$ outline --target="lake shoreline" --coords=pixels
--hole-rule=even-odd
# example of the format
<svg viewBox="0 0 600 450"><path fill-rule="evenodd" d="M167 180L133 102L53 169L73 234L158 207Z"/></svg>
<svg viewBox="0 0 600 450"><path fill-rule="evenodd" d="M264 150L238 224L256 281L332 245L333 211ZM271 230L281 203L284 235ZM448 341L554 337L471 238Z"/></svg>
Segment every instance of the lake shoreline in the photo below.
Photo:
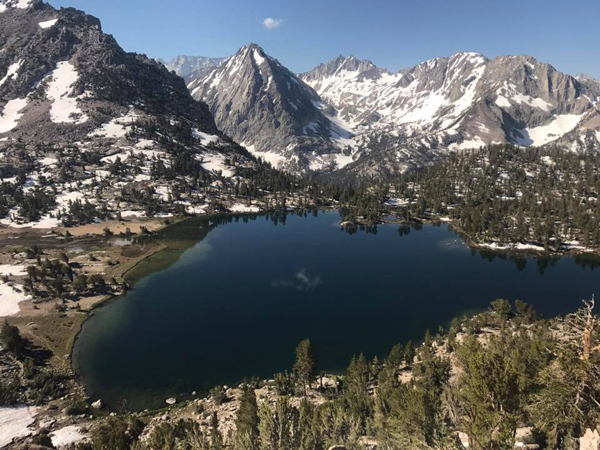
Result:
<svg viewBox="0 0 600 450"><path fill-rule="evenodd" d="M424 225L445 223L465 240L469 248L488 251L499 254L529 254L537 257L546 255L559 257L580 254L587 254L598 256L598 252L585 252L574 250L559 253L555 252L511 249L501 249L489 248L472 240L454 221L437 218L424 218L416 224ZM89 318L93 316L97 310L122 297L125 293L114 295L108 295L94 303L86 310L82 321L69 339L70 343L68 354L69 365L73 378L74 386L72 392L86 392L86 388L81 376L75 369L73 365L73 352L82 330ZM163 252L168 251L170 247L159 240L156 246L150 248L133 263L126 266L120 263L114 267L112 273L117 273L122 279L127 280L131 288L134 288L137 282L131 275L140 270L140 266ZM262 211L258 213L252 213L242 214L238 213L220 214L196 215L175 220L160 227L156 232L165 232L180 223L195 219L210 220L218 217L229 216L233 217L248 216L268 213ZM409 226L417 223L411 222L384 219L381 224L393 224ZM87 236L76 236L70 245L76 245L76 243L91 238ZM319 211L339 211L339 208L324 208ZM56 361L52 360L50 366L54 367ZM151 273L141 275L141 279ZM63 369L60 364L55 368ZM100 242L101 238L95 238ZM342 222L339 227L343 228Z"/></svg>
<svg viewBox="0 0 600 450"><path fill-rule="evenodd" d="M600 249L579 247L563 248L564 246L559 251L555 251L543 248L535 243L507 242L503 244L499 244L496 242L481 242L461 228L459 224L454 220L440 216L436 216L428 218L418 218L412 221L382 219L381 224L396 224L408 226L434 224L447 224L465 240L470 248L471 248L499 253L527 254L535 256L555 256L559 257L563 256L586 255L600 257ZM359 225L368 225L359 221Z"/></svg>
<svg viewBox="0 0 600 450"><path fill-rule="evenodd" d="M311 242L306 241L314 238L310 236L318 236L315 241L317 248L325 249L321 244L325 242L339 242L338 246L342 245L345 250L341 253L346 255L344 259L339 253L337 257L347 261L352 261L347 259L347 252L353 253L354 242L365 251L370 248L371 252L376 251L381 240L370 236L370 232L362 232L353 237L349 237L345 232L340 232L339 216L336 212L330 210L324 214L319 214L317 218L309 214L307 219L303 218L304 214L289 214L287 220L281 220L287 225L278 227L271 234L270 230L277 221L276 217L270 218L263 215L252 214L253 218L249 220L230 220L232 227L236 224L236 231L230 234L224 230L214 234L215 238L208 241L205 248L210 250L210 258L215 258L215 255L219 255L218 259L213 259L209 261L221 261L216 265L212 263L201 263L201 265L193 265L193 261L202 261L207 257L204 253L204 245L198 247L198 251L192 253L181 262L180 269L169 271L158 268L157 263L164 264L164 257L159 257L154 263L147 266L136 267L135 271L140 269L144 272L149 268L165 273L161 275L156 275L140 286L140 292L132 293L131 300L133 307L113 306L110 311L97 318L87 331L85 335L85 342L79 341L80 349L78 355L84 355L92 351L95 356L89 360L78 358L85 366L79 364L75 367L85 367L86 379L89 383L89 391L94 395L105 396L109 404L114 404L118 396L133 398L128 392L133 392L139 389L137 385L130 385L126 380L131 379L128 374L125 378L119 374L124 381L123 388L118 387L117 373L132 374L136 371L135 367L145 367L145 362L141 361L115 366L115 370L109 369L112 360L110 356L104 358L102 348L111 348L107 342L112 342L113 336L119 336L119 342L133 342L116 353L124 353L115 360L115 365L119 361L123 362L127 361L125 353L136 355L144 354L140 347L149 345L153 348L158 348L152 338L142 338L145 328L156 329L161 326L160 317L167 318L176 329L179 324L186 324L188 320L200 329L212 330L212 326L208 324L203 324L202 319L192 320L196 295L200 299L207 299L207 303L201 307L207 312L213 312L218 305L213 305L214 301L209 299L218 299L219 295L223 298L217 302L223 308L232 308L227 302L223 304L226 298L241 298L238 291L228 289L228 284L231 280L231 276L235 277L237 273L236 268L238 259L233 252L242 251L246 252L249 248L253 248L252 255L257 255L256 251L262 244L255 241L251 236L259 236L263 239L268 239L270 241L283 243L287 241L280 241L281 237L287 235L294 236L293 241L300 249L311 248ZM480 263L476 262L480 256L484 259L492 261L490 254L495 253L502 255L508 252L488 252L482 253L471 251L464 241L456 235L457 231L448 223L449 227L425 227L422 233L411 233L410 239L402 237L403 233L397 233L396 223L390 226L382 227L377 234L382 235L384 240L388 245L381 248L383 255L389 253L383 248L391 248L392 241L398 242L399 248L405 247L414 249L413 255L423 254L419 249L435 252L442 251L439 256L446 255L441 259L437 258L443 265L442 261L454 261L457 257L471 266L479 267ZM307 287L300 289L295 285L290 285L297 280L304 280L311 285L319 286L318 291L308 295L306 302L316 302L319 297L328 292L329 286L333 286L336 280L336 286L343 286L343 281L326 272L323 272L323 268L310 261L303 252L301 253L294 252L298 257L298 262L290 261L290 267L287 262L283 271L278 270L282 267L280 259L273 259L263 254L263 258L267 258L271 261L278 261L273 268L269 266L269 274L259 280L258 291L250 295L255 295L259 292L265 293L266 297L272 296L267 291L273 292L269 289L277 289L272 295L285 299L288 295L289 290L301 292L305 289L316 289ZM144 394L151 401L151 393L154 388L157 394L156 398L160 400L164 397L173 395L177 393L188 393L194 391L202 392L206 385L217 383L226 383L231 385L238 373L234 371L222 378L218 378L218 374L210 374L206 373L202 376L202 380L192 380L180 390L176 385L172 391L171 386L168 382L163 385L153 383L155 378L168 379L165 377L161 377L157 374L149 379L148 388L144 387L148 395ZM158 306L160 312L158 322L153 319L144 326L139 327L127 326L124 322L120 327L121 331L104 331L104 323L112 323L119 320L121 316L129 321L137 316L138 305L142 307L141 313L150 309L155 312ZM466 300L456 305L465 305L465 309L476 308L478 299L485 299L485 303L499 297L515 299L516 298L529 299L520 297L518 293L505 293L504 284L500 288L490 287L482 294L465 295L459 294ZM516 274L515 267L521 271L520 266L526 263L525 258L515 256L514 259L500 256L494 263L504 267L501 271L509 278ZM371 333L372 341L379 341L370 347L357 347L353 344L349 344L347 349L351 348L365 348L365 352L370 355L381 354L381 349L377 349L375 345L383 346L388 345L389 337L383 336L379 337L377 333ZM198 226L197 222L191 222L171 232L171 238L175 239L180 235L191 235L194 229L199 229L198 233L202 234L206 231L200 231L204 227ZM435 318L425 320L421 320L419 307L408 310L412 312L418 323L415 327L427 328L432 326L437 329L438 323ZM519 276L520 283L534 282L531 276L537 277L538 270L545 270L540 263L535 270L536 264L532 259L530 268L525 272L533 275ZM456 277L451 277L449 272L445 270L443 278L443 286L453 288L455 293L461 284ZM155 360L169 361L168 366L172 368L164 373L174 373L178 365L176 356L172 361L167 354L165 360L158 354L154 354ZM440 319L439 324L443 323L448 317L454 317L454 311L445 311L445 308L440 308L439 313ZM329 372L337 367L338 361L334 358L323 358L324 361L331 361L326 368ZM250 264L250 267L256 267L256 261L248 252L240 255L247 255L250 259L242 258L244 264ZM232 272L224 273L223 277L229 280L214 278L215 272L219 270L223 271L225 267L231 268ZM265 371L255 372L250 366L242 376L251 376L246 374L255 374L261 378L265 376ZM314 330L315 325L305 329L308 336L316 336L324 334ZM263 300L259 300L260 307L258 309L266 311L278 311L277 307L271 310ZM214 367L218 367L222 371L229 371L229 363L215 363ZM279 370L277 362L271 366L262 366L268 370L272 370L274 374ZM317 228L313 228L308 224L303 224L303 219L316 224L321 223ZM101 369L96 362L102 360L107 362L106 369ZM194 273L198 274L198 278L202 278L203 281L199 281L199 285L193 283ZM305 311L316 307L317 303L306 303ZM232 304L241 305L239 311L247 311L242 303L231 300ZM241 286L246 286L247 280L243 277L236 282ZM179 300L163 301L159 299L166 299L170 292L172 297ZM181 289L177 287L189 282L191 287ZM535 281L538 291L543 288L540 281ZM190 339L203 339L199 337L187 337L185 342L191 342ZM243 222L254 224L249 228L244 228ZM251 316L245 316L248 323L254 323ZM406 338L404 330L398 337L402 340ZM234 263L233 267L225 265L225 260ZM275 322L271 321L274 330L279 328ZM554 309L546 309L546 314L551 314ZM228 348L228 342L223 342L223 349ZM440 221L430 221L427 225L435 223L439 225ZM217 284L221 287L222 295L219 290L215 290ZM484 271L488 271L487 264L483 264ZM211 323L221 323L220 319L216 319ZM413 332L406 328L406 334L410 333L414 336ZM176 314L186 311L181 318ZM276 252L281 258L285 258L281 252ZM565 263L570 266L574 261L570 260ZM144 399L138 397L137 402L142 403ZM105 342L99 346L93 342ZM259 367L260 362L256 362L254 368ZM233 328L235 322L228 322ZM286 355L287 350L278 354ZM176 348L186 348L178 344ZM297 271L301 271L300 276L296 275ZM214 336L214 332L210 331L209 335ZM409 279L413 280L418 279L413 276ZM213 317L202 314L201 317ZM304 267L308 269L306 271L300 270ZM233 361L238 357L232 355ZM205 216L196 219L207 219ZM260 234L245 234L250 233L258 232ZM255 244L244 244L249 241ZM270 328L263 323L262 327ZM255 279L250 274L246 276ZM204 336L204 330L199 336ZM535 294L532 298L539 298ZM198 291L204 294L197 295ZM217 222L218 227L222 222ZM179 336L179 331L174 332ZM402 298L410 298L408 295ZM558 300L554 304L559 305ZM293 334L287 334L290 338ZM229 229L227 224L224 228ZM396 248L395 242L392 247ZM476 259L471 258L477 255ZM388 305L393 309L392 304ZM553 266L549 266L551 271ZM344 361L349 358L344 357ZM324 308L330 309L325 305ZM268 312L267 316L272 315ZM365 330L370 328L366 326ZM172 312L173 316L169 316Z"/></svg>
<svg viewBox="0 0 600 450"><path fill-rule="evenodd" d="M419 221L418 225L437 225L446 224L463 239L470 249L488 251L495 254L524 254L536 257L547 256L561 257L582 254L600 256L598 252L589 252L573 250L563 252L539 251L530 249L502 248L490 248L485 244L476 242L452 220L445 220L437 218L424 218ZM158 248L146 254L120 275L129 282L132 290L141 279L153 272L144 273L140 266L164 252L172 250L168 245L161 243ZM198 219L209 221L221 217L238 217L259 215L268 213L268 211L262 211L258 213L231 213L188 216L163 227L159 230L164 232L183 222ZM79 375L72 366L72 353L82 328L95 311L124 296L124 294L109 296L94 306L83 321L73 341L70 351L71 366L80 386L85 390L85 386ZM397 221L384 220L380 224L389 225L415 225L415 222ZM142 270L142 275L136 280L131 276L138 270ZM318 211L339 211L339 208L323 208ZM343 228L342 223L339 224Z"/></svg>

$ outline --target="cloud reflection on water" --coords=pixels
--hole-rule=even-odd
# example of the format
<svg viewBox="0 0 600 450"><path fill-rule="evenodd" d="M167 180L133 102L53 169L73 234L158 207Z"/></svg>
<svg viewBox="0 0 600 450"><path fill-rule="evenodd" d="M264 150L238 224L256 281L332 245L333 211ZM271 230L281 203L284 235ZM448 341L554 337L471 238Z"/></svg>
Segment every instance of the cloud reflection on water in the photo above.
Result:
<svg viewBox="0 0 600 450"><path fill-rule="evenodd" d="M308 274L307 269L303 267L296 272L293 277L289 280L276 279L271 281L272 288L277 289L294 289L301 292L304 292L316 289L322 282L321 278L319 275L312 277Z"/></svg>

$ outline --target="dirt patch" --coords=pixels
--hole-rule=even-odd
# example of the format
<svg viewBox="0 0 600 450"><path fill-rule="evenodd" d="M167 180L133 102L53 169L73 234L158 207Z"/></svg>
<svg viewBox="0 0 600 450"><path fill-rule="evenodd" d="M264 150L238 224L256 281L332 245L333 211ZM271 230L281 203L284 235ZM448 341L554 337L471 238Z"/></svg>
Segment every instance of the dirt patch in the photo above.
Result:
<svg viewBox="0 0 600 450"><path fill-rule="evenodd" d="M125 234L128 228L133 234L141 234L143 227L150 231L158 231L166 226L164 219L136 219L134 220L114 220L104 221L100 223L89 224L75 227L65 228L57 228L57 231L64 234L68 231L72 236L79 237L91 235L104 235L105 231L104 230L108 228L114 235Z"/></svg>

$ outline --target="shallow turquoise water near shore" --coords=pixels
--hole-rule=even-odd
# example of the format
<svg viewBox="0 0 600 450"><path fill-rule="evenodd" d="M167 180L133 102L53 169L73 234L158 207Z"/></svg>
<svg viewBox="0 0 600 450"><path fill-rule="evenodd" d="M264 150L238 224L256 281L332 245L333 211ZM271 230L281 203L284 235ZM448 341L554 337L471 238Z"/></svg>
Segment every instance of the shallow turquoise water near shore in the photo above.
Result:
<svg viewBox="0 0 600 450"><path fill-rule="evenodd" d="M295 344L308 336L317 348L320 370L333 371L344 369L353 354L384 357L395 343L421 339L426 328L434 331L457 315L484 309L496 298L520 299L531 303L546 316L576 310L581 299L600 291L600 270L582 262L584 258L564 257L558 260L539 259L523 255L501 255L470 250L457 234L444 225L399 231L398 225L380 225L375 233L360 231L353 234L340 230L337 212L306 216L288 215L284 224L263 216L220 224L206 220L190 220L168 229L163 239L188 240L190 245L173 265L143 277L131 292L98 310L85 324L74 348L74 364L92 398L100 398L114 408L125 398L132 409L163 406L165 398L204 392L216 384L232 384L251 376L266 378L293 365Z"/></svg>

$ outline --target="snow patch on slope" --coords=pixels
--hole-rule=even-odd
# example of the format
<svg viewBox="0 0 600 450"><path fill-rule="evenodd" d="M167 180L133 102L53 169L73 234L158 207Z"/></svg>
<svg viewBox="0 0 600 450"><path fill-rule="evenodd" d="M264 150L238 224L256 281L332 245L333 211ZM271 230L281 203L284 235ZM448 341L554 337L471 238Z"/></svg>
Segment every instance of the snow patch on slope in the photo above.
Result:
<svg viewBox="0 0 600 450"><path fill-rule="evenodd" d="M25 9L29 7L31 5L32 1L33 0L7 0L2 3L0 3L0 13L4 12L8 7L12 7L21 9Z"/></svg>
<svg viewBox="0 0 600 450"><path fill-rule="evenodd" d="M24 275L26 274L26 270L25 266L19 265L0 265L0 276L10 275L15 276L19 276Z"/></svg>
<svg viewBox="0 0 600 450"><path fill-rule="evenodd" d="M556 116L554 120L549 124L533 128L518 130L513 130L512 134L512 138L517 144L525 146L539 146L544 145L557 139L575 128L583 116L577 115L567 115L569 114Z"/></svg>
<svg viewBox="0 0 600 450"><path fill-rule="evenodd" d="M81 431L81 427L74 425L70 425L72 426L67 426L59 430L52 432L50 435L51 440L54 447L59 448L64 447L81 442L87 439L87 435Z"/></svg>
<svg viewBox="0 0 600 450"><path fill-rule="evenodd" d="M495 102L496 104L497 105L501 107L509 108L512 106L508 99L501 95L498 95Z"/></svg>
<svg viewBox="0 0 600 450"><path fill-rule="evenodd" d="M528 95L526 95L518 91L515 85L505 81L504 86L498 89L498 96L496 100L496 105L503 107L512 107L510 100L520 105L523 104L546 111L550 111L553 107L553 105L540 98L534 98Z"/></svg>
<svg viewBox="0 0 600 450"><path fill-rule="evenodd" d="M256 213L260 212L260 208L258 206L252 205L249 206L238 203L237 203L228 209L233 212L244 213Z"/></svg>
<svg viewBox="0 0 600 450"><path fill-rule="evenodd" d="M22 110L26 107L28 102L26 98L22 99L17 99L11 100L5 105L4 109L0 114L0 133L5 133L15 128L18 124L19 119L23 116Z"/></svg>
<svg viewBox="0 0 600 450"><path fill-rule="evenodd" d="M101 137L118 139L124 137L131 128L131 123L135 121L138 117L136 113L130 110L127 114L121 117L115 118L104 124L98 129L88 135L91 137Z"/></svg>
<svg viewBox="0 0 600 450"><path fill-rule="evenodd" d="M57 68L52 73L48 75L49 83L48 82L47 97L53 102L50 110L51 120L55 123L67 123L80 124L84 123L88 120L88 116L82 113L77 104L78 98L70 97L73 93L73 87L78 80L79 76L74 66L70 62L64 61L57 64Z"/></svg>
<svg viewBox="0 0 600 450"><path fill-rule="evenodd" d="M36 407L20 406L15 407L0 407L0 448L7 446L13 442L13 440L31 435L33 431L28 427L35 421L37 413Z"/></svg>
<svg viewBox="0 0 600 450"><path fill-rule="evenodd" d="M14 78L18 73L18 72L24 61L22 60L17 61L19 62L14 63L10 66L9 67L7 73L4 78L3 77L0 81L0 87L10 79Z"/></svg>
<svg viewBox="0 0 600 450"><path fill-rule="evenodd" d="M253 53L253 57L258 66L262 65L265 61L265 58L261 56L258 50L254 49Z"/></svg>
<svg viewBox="0 0 600 450"><path fill-rule="evenodd" d="M219 136L206 133L200 131L196 129L192 130L193 135L195 138L200 140L203 145L207 145L211 143L216 143L220 140Z"/></svg>
<svg viewBox="0 0 600 450"><path fill-rule="evenodd" d="M58 22L58 19L52 19L52 20L41 22L40 21L39 26L43 29L51 28L53 26Z"/></svg>
<svg viewBox="0 0 600 450"><path fill-rule="evenodd" d="M251 154L257 158L260 158L269 163L275 168L279 168L283 166L287 160L287 158L279 154L272 152L263 152L256 149L254 145L248 145L243 142L240 145L246 148Z"/></svg>
<svg viewBox="0 0 600 450"><path fill-rule="evenodd" d="M451 150L457 150L478 149L487 145L480 137L476 137L468 140L465 140L459 144L455 143L451 144L448 148Z"/></svg>
<svg viewBox="0 0 600 450"><path fill-rule="evenodd" d="M18 286L11 282L6 283L0 280L0 317L10 316L18 314L20 310L19 304L24 301L32 298L24 293L22 286Z"/></svg>
<svg viewBox="0 0 600 450"><path fill-rule="evenodd" d="M225 158L222 154L214 153L206 153L201 156L202 160L201 164L205 170L217 172L221 171L223 176L231 177L235 174L229 167L225 165Z"/></svg>

